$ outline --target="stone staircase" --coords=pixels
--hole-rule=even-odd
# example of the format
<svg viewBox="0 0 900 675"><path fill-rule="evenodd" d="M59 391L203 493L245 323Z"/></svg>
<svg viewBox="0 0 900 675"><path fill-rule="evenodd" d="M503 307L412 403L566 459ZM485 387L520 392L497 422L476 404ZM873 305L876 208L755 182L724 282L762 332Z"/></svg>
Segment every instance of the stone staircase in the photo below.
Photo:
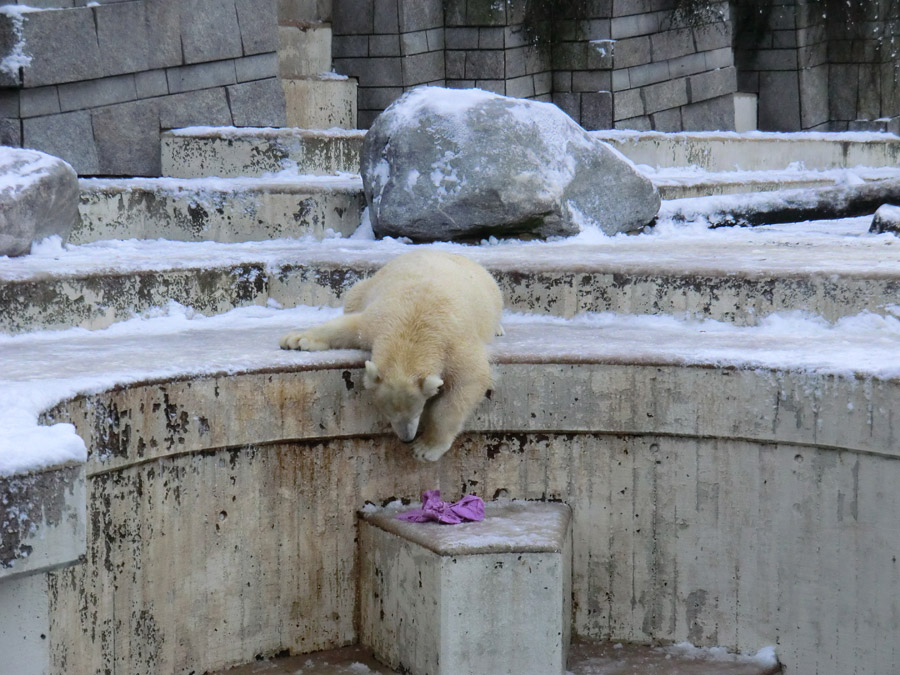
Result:
<svg viewBox="0 0 900 675"><path fill-rule="evenodd" d="M643 657L674 672L762 675L773 667L743 663L740 671L631 648L627 643L683 642L750 652L771 644L793 673L851 672L860 662L847 644L866 645L870 656L859 672L888 672L897 663L890 621L897 611L893 562L900 446L892 414L900 402L900 381L890 368L900 340L891 329L900 283L900 247L891 236L865 236L866 222L696 233L691 237L622 237L607 241L483 246L463 250L495 273L510 311L506 337L496 343L498 387L475 415L459 445L437 466L416 464L365 404L359 352L293 353L276 349L280 333L333 315L345 290L408 246L353 238L363 205L357 167L360 131L191 129L165 134L162 153L169 179L82 180L82 224L68 249L46 245L29 257L0 262L0 380L5 396L44 424L70 423L87 444L87 460L0 478L0 493L29 495L16 547L0 551L0 595L5 603L44 607L32 623L0 628L0 645L21 644L22 672L92 672L114 662L117 672L205 672L286 652L301 654L352 645L361 637L355 620L360 580L356 510L367 502L416 498L422 486L534 501L565 501L572 507L573 625L577 635L611 643L573 648L567 669L576 674L634 672ZM736 187L758 189L701 136L676 138L694 149L646 154L671 138L610 137L642 164L660 168L701 156ZM807 170L840 171L843 158L865 149L873 180L892 159L893 142L818 140L827 161L805 160ZM836 324L870 311L867 327L845 331L815 319L781 328L771 315L800 308ZM242 670L308 667L328 673L323 655L245 665ZM867 607L866 626L847 626L847 608ZM30 443L29 420L1 420ZM765 138L750 137L734 156L748 158ZM697 173L690 189L700 193L709 176ZM803 156L793 147L759 154ZM75 433L51 426L70 442Z"/></svg>

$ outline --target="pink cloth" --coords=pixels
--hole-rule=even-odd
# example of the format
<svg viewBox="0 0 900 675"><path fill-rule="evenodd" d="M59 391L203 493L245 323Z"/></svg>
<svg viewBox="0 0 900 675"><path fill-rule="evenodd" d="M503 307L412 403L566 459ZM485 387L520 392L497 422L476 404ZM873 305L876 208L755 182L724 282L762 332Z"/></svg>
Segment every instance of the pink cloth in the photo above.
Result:
<svg viewBox="0 0 900 675"><path fill-rule="evenodd" d="M397 519L412 522L436 522L448 524L457 524L467 521L482 521L484 517L485 506L483 500L475 495L467 495L455 503L441 501L439 490L428 490L423 493L422 500L422 508L408 511L397 515Z"/></svg>

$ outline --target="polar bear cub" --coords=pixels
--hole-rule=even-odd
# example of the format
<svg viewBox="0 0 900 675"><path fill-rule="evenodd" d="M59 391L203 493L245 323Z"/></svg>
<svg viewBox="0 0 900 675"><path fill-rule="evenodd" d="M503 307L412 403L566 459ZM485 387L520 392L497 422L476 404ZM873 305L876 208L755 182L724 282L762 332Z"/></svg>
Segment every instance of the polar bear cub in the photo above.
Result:
<svg viewBox="0 0 900 675"><path fill-rule="evenodd" d="M416 459L436 462L451 446L465 422L492 384L487 346L495 335L502 335L501 319L502 295L495 281L483 267L463 256L432 250L421 250L399 256L347 292L342 316L307 330L288 333L280 341L281 348L313 351L338 348L370 349L372 358L365 363L364 385L373 392L375 407L390 423L398 438L411 443Z"/></svg>

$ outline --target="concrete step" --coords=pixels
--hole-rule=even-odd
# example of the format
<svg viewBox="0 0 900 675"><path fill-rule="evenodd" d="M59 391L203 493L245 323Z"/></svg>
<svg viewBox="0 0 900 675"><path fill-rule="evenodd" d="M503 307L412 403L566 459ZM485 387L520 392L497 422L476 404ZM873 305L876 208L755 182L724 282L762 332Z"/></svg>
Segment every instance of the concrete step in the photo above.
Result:
<svg viewBox="0 0 900 675"><path fill-rule="evenodd" d="M358 226L363 203L360 178L353 176L303 176L288 174L258 179L81 179L81 222L71 233L70 241L77 244L110 239L165 239L181 241L204 241L237 242L304 236L322 237L331 232L344 235L352 234Z"/></svg>
<svg viewBox="0 0 900 675"><path fill-rule="evenodd" d="M801 164L807 169L820 170L860 166L873 167L900 166L900 137L890 134L870 132L806 132L796 133L748 132L741 134L733 132L684 132L680 133L638 132L619 130L591 131L595 137L611 144L637 164L644 164L654 167L696 166L708 171L761 170L783 169L792 164Z"/></svg>
<svg viewBox="0 0 900 675"><path fill-rule="evenodd" d="M162 133L161 158L163 175L180 178L227 177L256 177L290 168L301 174L326 175L341 173L358 174L360 169L359 157L365 132L360 130L321 130L294 128L276 129L272 128L191 127Z"/></svg>
<svg viewBox="0 0 900 675"><path fill-rule="evenodd" d="M692 654L686 649L659 647L575 639L571 645L566 671L572 675L776 675L782 672L781 667L738 657L729 658L723 654L706 650L698 650ZM318 675L396 675L399 671L391 669L376 660L370 650L358 645L338 649L260 661L217 672L209 675L296 675L308 673Z"/></svg>
<svg viewBox="0 0 900 675"><path fill-rule="evenodd" d="M900 292L900 241L889 235L868 235L868 219L860 218L828 223L746 229L692 230L693 234L619 237L592 243L513 244L481 247L443 246L476 259L491 270L502 287L507 309L566 317L586 312L649 314L668 313L721 320L739 325L752 325L774 312L800 310L815 313L830 321L862 312L890 313ZM348 239L324 239L235 243L155 241L98 242L64 249L41 249L27 257L0 260L0 331L15 333L37 329L73 326L99 328L165 304L170 298L204 313L217 313L234 307L275 301L285 308L303 304L338 306L345 290L409 247L397 242Z"/></svg>

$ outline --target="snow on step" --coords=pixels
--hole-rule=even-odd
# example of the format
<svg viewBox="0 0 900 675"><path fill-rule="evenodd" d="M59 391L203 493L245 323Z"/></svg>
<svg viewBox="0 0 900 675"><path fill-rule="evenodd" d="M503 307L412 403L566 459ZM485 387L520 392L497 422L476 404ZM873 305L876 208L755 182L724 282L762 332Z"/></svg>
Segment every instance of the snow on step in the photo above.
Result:
<svg viewBox="0 0 900 675"><path fill-rule="evenodd" d="M890 234L870 235L868 217L841 221L753 228L660 227L654 234L628 237L583 236L553 243L510 242L478 247L444 244L435 246L467 255L485 265L499 281L508 309L569 317L583 312L668 313L710 318L748 326L775 312L803 310L832 321L865 311L890 314L900 293L900 240ZM39 245L33 255L15 259L0 259L0 302L7 310L0 315L0 331L16 333L41 328L100 328L163 305L171 299L207 314L272 301L286 307L306 304L338 306L346 289L410 247L395 241L331 238L320 241L309 238L239 243L152 241L102 241L81 245Z"/></svg>
<svg viewBox="0 0 900 675"><path fill-rule="evenodd" d="M358 226L363 205L361 181L358 176L304 176L289 172L263 178L133 179L81 179L81 213L83 222L72 231L71 242L80 243L109 239L152 239L163 238L171 240L237 242L309 235L321 237L330 232L349 236Z"/></svg>
<svg viewBox="0 0 900 675"><path fill-rule="evenodd" d="M188 127L162 133L161 141L162 175L185 178L198 178L208 176L228 177L257 176L290 168L298 173L324 175L344 172L358 174L360 169L359 154L365 130L331 128L326 130L285 128Z"/></svg>
<svg viewBox="0 0 900 675"><path fill-rule="evenodd" d="M360 641L371 648L379 660L412 675L451 675L481 672L497 675L562 675L565 669L571 627L572 532L570 507L562 504L512 501L487 502L484 521L449 527L434 523L407 523L394 519L400 508L364 510L359 519L360 587Z"/></svg>

